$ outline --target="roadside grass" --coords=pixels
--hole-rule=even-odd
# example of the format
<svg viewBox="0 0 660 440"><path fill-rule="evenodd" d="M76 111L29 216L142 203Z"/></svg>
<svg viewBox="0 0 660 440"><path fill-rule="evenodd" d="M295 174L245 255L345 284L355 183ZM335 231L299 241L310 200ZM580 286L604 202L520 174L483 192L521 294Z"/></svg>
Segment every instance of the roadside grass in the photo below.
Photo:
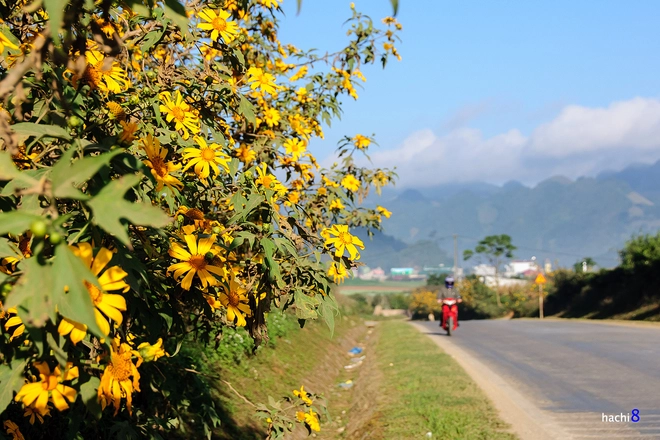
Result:
<svg viewBox="0 0 660 440"><path fill-rule="evenodd" d="M514 435L506 431L508 425L499 419L495 410L484 394L455 361L432 342L404 321L388 320L379 323L381 333L376 346L377 365L383 373L380 392L381 396L379 422L382 426L382 439L411 439L424 438L427 432L432 432L432 438L449 439L516 439Z"/></svg>
<svg viewBox="0 0 660 440"><path fill-rule="evenodd" d="M321 391L328 386L323 382L328 379L333 380L338 370L337 366L324 361L328 353L344 353L347 335L359 324L355 317L351 316L337 320L333 336L323 321L308 321L304 328L300 329L294 317L288 317L280 337L273 337L269 343L258 350L257 354L233 361L219 355L213 346L197 346L188 353L198 359L200 371L207 377L222 423L213 433L213 439L254 440L265 438L265 425L255 417L255 408L244 401L242 397L251 402L268 402L268 395L278 399L284 396L293 397L292 390L299 389L302 384L309 391ZM228 382L240 395L234 393L224 381Z"/></svg>

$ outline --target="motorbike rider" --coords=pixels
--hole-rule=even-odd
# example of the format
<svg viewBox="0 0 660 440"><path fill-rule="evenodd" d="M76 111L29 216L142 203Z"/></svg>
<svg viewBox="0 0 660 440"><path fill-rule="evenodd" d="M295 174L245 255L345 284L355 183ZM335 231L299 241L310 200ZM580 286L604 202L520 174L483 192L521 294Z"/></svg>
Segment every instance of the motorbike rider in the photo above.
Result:
<svg viewBox="0 0 660 440"><path fill-rule="evenodd" d="M446 298L455 298L457 303L461 303L462 301L461 297L459 292L454 290L455 281L452 275L445 277L445 289L441 290L440 297L437 301L442 304L442 300ZM444 325L443 319L445 314L443 313L440 320L440 328Z"/></svg>

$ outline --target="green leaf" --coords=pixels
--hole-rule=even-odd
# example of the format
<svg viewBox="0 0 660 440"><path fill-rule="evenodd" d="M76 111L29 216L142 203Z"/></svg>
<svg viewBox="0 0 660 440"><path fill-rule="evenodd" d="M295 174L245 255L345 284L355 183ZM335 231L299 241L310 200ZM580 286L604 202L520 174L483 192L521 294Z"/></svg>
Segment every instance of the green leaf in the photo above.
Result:
<svg viewBox="0 0 660 440"><path fill-rule="evenodd" d="M120 149L93 157L85 157L76 161L71 165L70 161L76 150L72 148L66 152L52 169L50 177L52 182L52 189L54 197L68 198L81 200L85 200L90 197L75 188L88 180L97 173L99 169L108 164L112 158L124 152Z"/></svg>
<svg viewBox="0 0 660 440"><path fill-rule="evenodd" d="M181 31L186 37L190 35L189 29L188 28L189 22L188 18L186 14L185 7L177 0L164 0L164 16L172 21L172 23L179 27Z"/></svg>
<svg viewBox="0 0 660 440"><path fill-rule="evenodd" d="M398 12L399 5L399 1L397 0L390 0L393 10L393 16L396 16Z"/></svg>
<svg viewBox="0 0 660 440"><path fill-rule="evenodd" d="M0 235L4 235L8 233L16 235L22 234L24 232L29 229L32 222L39 220L43 220L42 216L22 212L20 211L10 211L12 212L0 213Z"/></svg>
<svg viewBox="0 0 660 440"><path fill-rule="evenodd" d="M4 238L0 238L0 259L10 256L21 256L21 252L20 252L15 244Z"/></svg>
<svg viewBox="0 0 660 440"><path fill-rule="evenodd" d="M51 36L53 40L58 45L60 41L59 36L59 31L62 25L65 10L70 0L43 0L44 6L49 16L49 20L51 29Z"/></svg>
<svg viewBox="0 0 660 440"><path fill-rule="evenodd" d="M318 310L318 314L323 318L327 325L330 330L332 336L334 332L335 319L335 315L339 315L338 306L336 300L333 296L329 295L324 297L324 299L321 303Z"/></svg>
<svg viewBox="0 0 660 440"><path fill-rule="evenodd" d="M67 130L59 126L54 125L30 123L31 122L22 122L11 125L11 127L14 131L21 139L23 141L29 137L34 137L38 139L45 137L59 138L66 140L72 139Z"/></svg>
<svg viewBox="0 0 660 440"><path fill-rule="evenodd" d="M0 365L0 413L2 413L5 409L13 400L14 395L13 393L18 391L24 383L23 373L25 368L26 363L25 359L20 361L15 360L12 366L4 364Z"/></svg>
<svg viewBox="0 0 660 440"><path fill-rule="evenodd" d="M142 45L140 49L144 54L148 53L151 48L157 43L161 40L166 30L165 26L160 28L152 31L147 34Z"/></svg>
<svg viewBox="0 0 660 440"><path fill-rule="evenodd" d="M87 202L93 212L95 222L109 233L117 237L123 244L132 249L129 237L121 220L125 219L136 225L162 227L168 224L171 220L166 214L156 207L136 202L130 202L124 199L125 192L140 182L140 177L135 175L127 175L108 184L93 198Z"/></svg>
<svg viewBox="0 0 660 440"><path fill-rule="evenodd" d="M267 238L263 238L260 240L260 244L264 250L265 262L269 270L269 280L275 282L279 287L283 287L282 275L281 274L279 264L275 261L274 256L277 249L275 243L271 239Z"/></svg>
<svg viewBox="0 0 660 440"><path fill-rule="evenodd" d="M264 196L260 194L253 194L246 200L241 195L237 193L231 200L234 206L236 213L229 219L228 224L234 224L238 219L242 220L246 218L253 210L265 200ZM241 206L245 203L245 207ZM239 197L235 197L238 195Z"/></svg>
<svg viewBox="0 0 660 440"><path fill-rule="evenodd" d="M249 123L255 124L256 120L253 105L244 97L246 96L241 96L238 110L239 114L243 115Z"/></svg>
<svg viewBox="0 0 660 440"><path fill-rule="evenodd" d="M100 338L107 337L101 331L96 322L93 302L84 281L92 284L100 289L97 278L84 263L81 259L72 252L64 242L56 246L54 261L52 265L53 279L53 299L60 314L83 324L87 325L89 331ZM64 291L66 286L68 292Z"/></svg>
<svg viewBox="0 0 660 440"><path fill-rule="evenodd" d="M11 156L8 151L0 151L0 181L7 181L15 179L20 177L21 173L15 166Z"/></svg>
<svg viewBox="0 0 660 440"><path fill-rule="evenodd" d="M36 170L28 170L20 172L20 175L8 182L0 192L0 196L9 196L13 195L18 191L32 187L40 191L38 185L42 184L36 179L41 179L44 174L51 169L47 168L43 168Z"/></svg>
<svg viewBox="0 0 660 440"><path fill-rule="evenodd" d="M317 297L311 297L306 295L301 291L297 290L294 294L295 303L296 309L296 317L303 320L310 319L314 319L318 317L316 309L318 305L319 301Z"/></svg>
<svg viewBox="0 0 660 440"><path fill-rule="evenodd" d="M100 385L100 378L91 375L88 380L80 385L80 396L87 409L97 420L101 418L102 412L102 408L97 397L97 391Z"/></svg>

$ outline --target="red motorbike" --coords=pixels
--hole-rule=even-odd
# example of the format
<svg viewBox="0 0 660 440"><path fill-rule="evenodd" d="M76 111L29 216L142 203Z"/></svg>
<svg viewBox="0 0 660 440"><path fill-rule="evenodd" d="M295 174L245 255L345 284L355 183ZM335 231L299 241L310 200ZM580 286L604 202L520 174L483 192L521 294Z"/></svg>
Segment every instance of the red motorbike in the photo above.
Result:
<svg viewBox="0 0 660 440"><path fill-rule="evenodd" d="M448 336L451 336L452 332L456 330L458 326L458 304L460 301L460 299L450 297L448 298L444 298L440 300L442 304L442 318L440 326L446 331Z"/></svg>

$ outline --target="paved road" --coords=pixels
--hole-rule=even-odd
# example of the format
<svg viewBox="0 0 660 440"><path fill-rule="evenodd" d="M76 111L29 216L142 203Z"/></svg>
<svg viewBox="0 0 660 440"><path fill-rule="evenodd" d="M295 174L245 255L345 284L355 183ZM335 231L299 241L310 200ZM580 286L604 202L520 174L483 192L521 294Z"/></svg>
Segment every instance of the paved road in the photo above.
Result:
<svg viewBox="0 0 660 440"><path fill-rule="evenodd" d="M492 320L488 321L465 321L450 339L451 343L466 351L506 381L552 419L563 431L563 436L576 439L607 438L643 439L660 438L660 327L634 327L606 324L545 320ZM602 423L602 414L629 414L633 408L640 409L640 423ZM443 335L436 323L426 322L425 326L429 331Z"/></svg>

